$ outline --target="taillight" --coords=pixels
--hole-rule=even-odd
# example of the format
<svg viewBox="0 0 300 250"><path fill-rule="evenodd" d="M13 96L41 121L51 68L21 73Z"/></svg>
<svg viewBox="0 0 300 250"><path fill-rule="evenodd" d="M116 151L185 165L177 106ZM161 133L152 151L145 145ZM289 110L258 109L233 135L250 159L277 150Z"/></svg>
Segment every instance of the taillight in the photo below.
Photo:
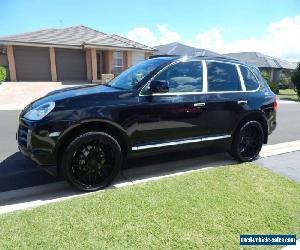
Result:
<svg viewBox="0 0 300 250"><path fill-rule="evenodd" d="M275 95L274 99L273 108L276 112L278 108L277 96Z"/></svg>

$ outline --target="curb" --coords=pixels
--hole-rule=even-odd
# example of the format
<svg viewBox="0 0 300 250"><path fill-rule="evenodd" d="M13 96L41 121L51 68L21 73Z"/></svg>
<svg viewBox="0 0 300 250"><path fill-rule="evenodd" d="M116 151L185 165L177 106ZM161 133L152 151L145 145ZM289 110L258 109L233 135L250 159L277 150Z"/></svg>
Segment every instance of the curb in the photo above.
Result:
<svg viewBox="0 0 300 250"><path fill-rule="evenodd" d="M5 192L2 193L0 199L0 204L4 202L10 202L17 199L24 197L28 198L29 197L40 195L50 192L57 192L63 190L65 190L70 187L68 183L64 181L59 181L61 182L58 182L47 184L36 186L19 189L9 191Z"/></svg>

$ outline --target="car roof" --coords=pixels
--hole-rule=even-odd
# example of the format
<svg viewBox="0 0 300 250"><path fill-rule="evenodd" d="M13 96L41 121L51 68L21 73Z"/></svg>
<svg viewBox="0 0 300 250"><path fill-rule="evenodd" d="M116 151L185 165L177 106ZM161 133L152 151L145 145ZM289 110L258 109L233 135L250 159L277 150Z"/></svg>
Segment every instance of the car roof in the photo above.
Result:
<svg viewBox="0 0 300 250"><path fill-rule="evenodd" d="M166 55L153 55L155 56L151 56L150 59L155 58L162 58L162 57L170 59L170 61L181 60L214 60L226 62L237 63L243 65L247 65L245 66L257 68L255 65L252 65L235 58L227 56L188 56L190 57L186 56Z"/></svg>

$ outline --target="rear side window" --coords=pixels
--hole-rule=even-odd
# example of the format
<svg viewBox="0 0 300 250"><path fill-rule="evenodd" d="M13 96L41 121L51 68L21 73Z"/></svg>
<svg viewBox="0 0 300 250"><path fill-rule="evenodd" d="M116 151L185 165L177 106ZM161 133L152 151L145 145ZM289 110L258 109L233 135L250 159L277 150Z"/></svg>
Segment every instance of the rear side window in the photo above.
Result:
<svg viewBox="0 0 300 250"><path fill-rule="evenodd" d="M259 87L259 83L258 83L256 78L254 74L246 67L242 66L240 66L240 68L244 81L244 85L245 83L246 90L255 90Z"/></svg>
<svg viewBox="0 0 300 250"><path fill-rule="evenodd" d="M181 62L171 66L158 75L154 80L164 80L168 81L169 85L169 92L198 92L202 91L202 65L200 61L191 61L189 62Z"/></svg>
<svg viewBox="0 0 300 250"><path fill-rule="evenodd" d="M206 62L207 66L207 74L208 88L208 92L232 91L241 91L241 86L239 76L235 65L227 63L217 62L212 62L208 61Z"/></svg>

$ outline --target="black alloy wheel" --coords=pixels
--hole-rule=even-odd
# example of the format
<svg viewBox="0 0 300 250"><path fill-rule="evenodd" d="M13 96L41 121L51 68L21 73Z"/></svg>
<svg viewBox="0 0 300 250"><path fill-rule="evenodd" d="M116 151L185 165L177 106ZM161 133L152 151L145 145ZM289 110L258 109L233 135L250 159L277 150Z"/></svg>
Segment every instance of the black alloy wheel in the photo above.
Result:
<svg viewBox="0 0 300 250"><path fill-rule="evenodd" d="M243 162L247 162L255 160L258 156L263 144L264 138L263 128L262 127L260 123L256 121L248 121L238 130L234 136L234 137L230 154L237 160Z"/></svg>
<svg viewBox="0 0 300 250"><path fill-rule="evenodd" d="M119 172L122 164L122 154L120 146L114 138L103 132L88 132L79 136L72 141L65 150L62 162L62 171L66 180L78 189L82 191L95 191L104 188L110 184Z"/></svg>

